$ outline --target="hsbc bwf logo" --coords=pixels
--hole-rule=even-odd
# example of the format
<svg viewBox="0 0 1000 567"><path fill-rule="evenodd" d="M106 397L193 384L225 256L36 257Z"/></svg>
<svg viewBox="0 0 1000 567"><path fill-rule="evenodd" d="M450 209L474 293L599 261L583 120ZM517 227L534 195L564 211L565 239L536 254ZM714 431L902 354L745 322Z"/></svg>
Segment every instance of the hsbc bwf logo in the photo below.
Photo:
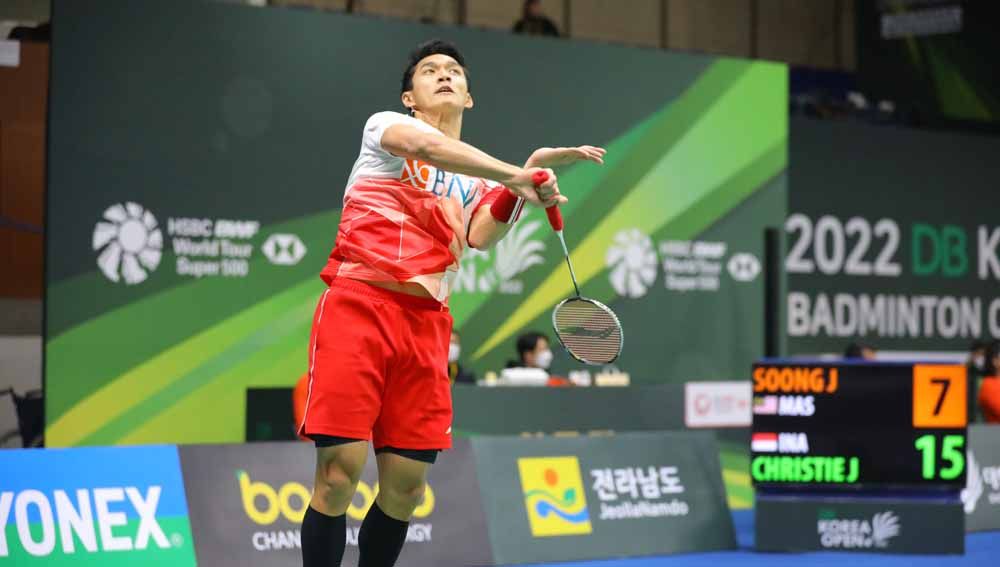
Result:
<svg viewBox="0 0 1000 567"><path fill-rule="evenodd" d="M105 210L102 219L95 226L92 239L92 248L98 253L97 264L104 276L114 282L124 281L128 285L138 284L146 280L150 273L158 267L161 259L163 247L163 235L153 214L141 205L133 202L113 204Z"/></svg>
<svg viewBox="0 0 1000 567"><path fill-rule="evenodd" d="M277 233L269 236L262 246L262 250L265 256L272 264L289 266L297 264L305 255L307 251L306 246L298 236L294 234L287 234Z"/></svg>

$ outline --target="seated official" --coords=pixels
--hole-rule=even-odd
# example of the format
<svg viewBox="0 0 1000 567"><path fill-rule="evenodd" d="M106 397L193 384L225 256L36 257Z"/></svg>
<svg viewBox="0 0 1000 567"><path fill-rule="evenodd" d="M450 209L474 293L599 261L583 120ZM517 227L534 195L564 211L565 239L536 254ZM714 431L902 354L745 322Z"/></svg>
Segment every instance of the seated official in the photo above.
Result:
<svg viewBox="0 0 1000 567"><path fill-rule="evenodd" d="M549 346L548 336L538 332L530 332L519 336L516 342L517 359L508 362L506 368L501 371L499 378L499 385L516 386L549 386L551 381L548 369L552 362L553 354Z"/></svg>

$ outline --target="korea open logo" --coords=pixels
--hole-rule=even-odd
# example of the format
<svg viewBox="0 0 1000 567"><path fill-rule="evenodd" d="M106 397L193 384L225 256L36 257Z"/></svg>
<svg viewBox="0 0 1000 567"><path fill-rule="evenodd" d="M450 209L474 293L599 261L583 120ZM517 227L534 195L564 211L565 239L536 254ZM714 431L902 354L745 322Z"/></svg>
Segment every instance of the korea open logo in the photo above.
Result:
<svg viewBox="0 0 1000 567"><path fill-rule="evenodd" d="M149 210L134 202L113 205L104 211L103 219L97 223L94 229L92 241L93 250L98 253L97 265L106 278L114 282L124 281L128 285L140 284L156 269L161 260L163 244L163 236L156 219Z"/></svg>
<svg viewBox="0 0 1000 567"><path fill-rule="evenodd" d="M289 266L297 264L305 255L307 251L306 246L298 236L294 234L288 234L276 233L270 235L262 246L262 251L271 264Z"/></svg>

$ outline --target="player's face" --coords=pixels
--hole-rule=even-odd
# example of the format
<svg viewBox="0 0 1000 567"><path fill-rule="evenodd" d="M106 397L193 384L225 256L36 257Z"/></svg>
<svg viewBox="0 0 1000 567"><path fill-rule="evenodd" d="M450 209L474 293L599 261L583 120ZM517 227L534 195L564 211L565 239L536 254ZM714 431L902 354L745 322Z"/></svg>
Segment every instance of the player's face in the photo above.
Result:
<svg viewBox="0 0 1000 567"><path fill-rule="evenodd" d="M413 76L413 88L402 95L403 104L408 107L424 112L459 111L472 107L473 103L470 95L464 69L456 60L444 54L434 54L423 59L416 65Z"/></svg>

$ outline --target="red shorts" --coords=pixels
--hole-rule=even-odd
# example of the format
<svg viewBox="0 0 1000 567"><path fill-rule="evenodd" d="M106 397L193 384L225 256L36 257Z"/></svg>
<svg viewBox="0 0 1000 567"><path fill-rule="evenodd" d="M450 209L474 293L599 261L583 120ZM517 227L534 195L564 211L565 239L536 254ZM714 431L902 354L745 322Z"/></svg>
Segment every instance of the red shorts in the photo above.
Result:
<svg viewBox="0 0 1000 567"><path fill-rule="evenodd" d="M320 299L314 317L310 342L308 398L300 434L324 435L371 440L376 448L387 446L404 449L446 449L451 447L452 400L447 368L452 319L447 307L433 299L397 293L342 277L333 280Z"/></svg>

